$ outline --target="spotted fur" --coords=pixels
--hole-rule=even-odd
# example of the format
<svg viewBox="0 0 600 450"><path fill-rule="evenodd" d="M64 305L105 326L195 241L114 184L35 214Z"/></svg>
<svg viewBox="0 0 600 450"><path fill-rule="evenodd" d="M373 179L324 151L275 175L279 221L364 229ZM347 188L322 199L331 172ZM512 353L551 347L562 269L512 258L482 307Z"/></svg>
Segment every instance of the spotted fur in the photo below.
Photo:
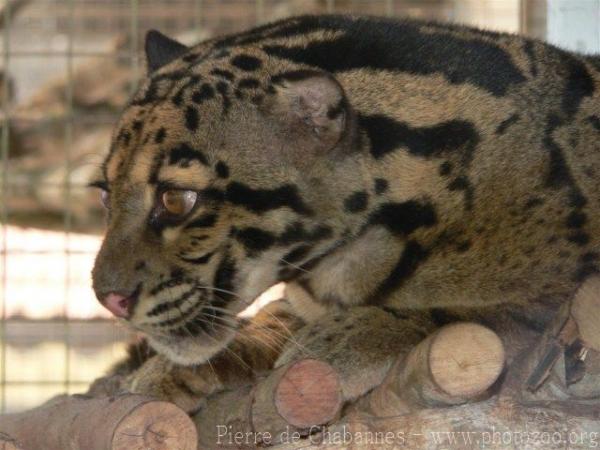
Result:
<svg viewBox="0 0 600 450"><path fill-rule="evenodd" d="M110 216L107 233L94 270L94 287L100 299L108 292L140 292L130 323L147 335L151 345L170 360L183 364L202 363L223 349L235 334L235 315L264 290L279 281L289 282L288 300L303 317L317 320L330 308L344 310L359 305L422 311L437 325L465 318L481 321L506 335L516 329L540 331L585 278L600 271L600 193L597 180L600 168L600 59L567 52L536 40L456 26L405 20L334 16L306 16L281 21L239 34L213 39L189 49L153 34L146 42L150 72L118 122L111 150L103 166L103 181L110 192ZM152 221L157 193L170 186L198 191L201 201L183 222L169 223Z"/></svg>

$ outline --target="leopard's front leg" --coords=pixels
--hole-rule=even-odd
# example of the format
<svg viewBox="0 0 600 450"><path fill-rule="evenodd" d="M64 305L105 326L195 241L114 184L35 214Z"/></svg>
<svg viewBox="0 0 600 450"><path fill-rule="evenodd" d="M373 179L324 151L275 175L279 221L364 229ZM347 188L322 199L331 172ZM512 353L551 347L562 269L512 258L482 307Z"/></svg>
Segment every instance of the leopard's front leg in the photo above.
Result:
<svg viewBox="0 0 600 450"><path fill-rule="evenodd" d="M293 338L293 333L302 326L303 322L292 313L286 300L278 300L263 307L253 318L242 322L235 338L226 348L205 363L192 366L183 366L169 361L165 356L154 354L129 374L117 373L95 382L89 393L93 395L126 392L142 394L173 402L186 411L193 411L202 406L204 400L207 396L225 389L252 383L258 375L264 374L272 368L284 346ZM107 384L113 392L106 391Z"/></svg>

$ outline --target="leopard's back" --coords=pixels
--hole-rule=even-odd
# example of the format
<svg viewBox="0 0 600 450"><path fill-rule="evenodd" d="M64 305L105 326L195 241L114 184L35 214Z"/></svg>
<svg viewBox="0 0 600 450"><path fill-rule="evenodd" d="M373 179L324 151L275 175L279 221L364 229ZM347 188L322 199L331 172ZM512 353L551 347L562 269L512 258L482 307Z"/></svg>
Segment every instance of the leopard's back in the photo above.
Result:
<svg viewBox="0 0 600 450"><path fill-rule="evenodd" d="M301 276L300 283L315 297L327 303L391 304L400 307L418 308L483 309L492 315L509 302L524 320L543 323L586 277L597 272L600 247L600 192L597 181L600 165L600 117L599 76L594 59L563 51L544 43L516 36L443 25L370 19L312 18L302 24L278 30L279 42L266 41L263 48L270 57L315 66L333 73L344 88L357 115L357 121L371 156L366 169L373 178L373 185L338 201L347 203L346 214L365 217L357 239L338 255L320 263L310 276ZM355 261L364 259L375 266L366 270ZM302 28L302 38L292 34Z"/></svg>

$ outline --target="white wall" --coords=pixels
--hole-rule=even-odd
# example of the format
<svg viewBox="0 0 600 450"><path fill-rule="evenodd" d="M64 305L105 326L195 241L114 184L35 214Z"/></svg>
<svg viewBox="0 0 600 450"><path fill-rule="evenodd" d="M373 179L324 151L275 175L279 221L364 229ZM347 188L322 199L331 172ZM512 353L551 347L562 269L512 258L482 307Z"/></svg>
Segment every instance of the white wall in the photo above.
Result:
<svg viewBox="0 0 600 450"><path fill-rule="evenodd" d="M586 53L600 53L600 0L547 0L547 40L552 43L561 47L568 49Z"/></svg>

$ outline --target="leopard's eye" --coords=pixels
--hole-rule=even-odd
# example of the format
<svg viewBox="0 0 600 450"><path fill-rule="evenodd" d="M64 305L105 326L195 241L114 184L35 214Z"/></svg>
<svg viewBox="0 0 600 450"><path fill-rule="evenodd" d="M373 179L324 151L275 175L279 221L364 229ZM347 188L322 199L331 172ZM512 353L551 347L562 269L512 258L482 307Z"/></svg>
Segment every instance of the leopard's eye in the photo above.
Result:
<svg viewBox="0 0 600 450"><path fill-rule="evenodd" d="M194 191L190 190L185 190L171 189L163 192L161 196L162 207L172 216L182 217L188 214L192 210L196 203L198 194Z"/></svg>
<svg viewBox="0 0 600 450"><path fill-rule="evenodd" d="M109 192L105 189L101 189L100 192L100 199L103 206L107 209L109 209L110 205L110 199Z"/></svg>

